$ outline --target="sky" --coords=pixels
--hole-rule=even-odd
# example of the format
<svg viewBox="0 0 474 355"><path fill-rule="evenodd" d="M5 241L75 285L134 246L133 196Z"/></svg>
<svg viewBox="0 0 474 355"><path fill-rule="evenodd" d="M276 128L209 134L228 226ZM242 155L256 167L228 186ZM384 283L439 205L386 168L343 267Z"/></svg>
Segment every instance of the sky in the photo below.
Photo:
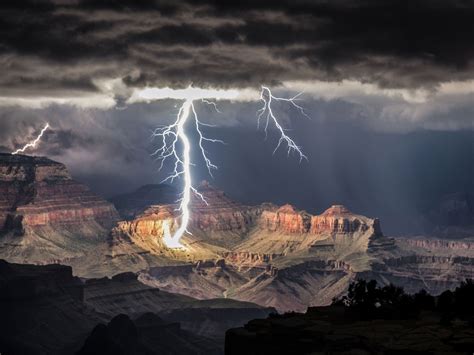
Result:
<svg viewBox="0 0 474 355"><path fill-rule="evenodd" d="M46 156L66 164L74 177L105 197L129 191L148 183L159 183L168 172L158 171L159 163L151 156L158 143L152 139L152 130L174 119L181 103L178 98L144 99L138 94L146 90L177 90L189 87L236 92L235 97L217 100L218 112L211 106L196 100L196 107L201 121L214 125L205 129L207 135L224 140L226 144L211 144L206 147L210 157L219 168L210 178L199 154L193 153L193 175L195 180L206 179L244 203L288 202L314 213L320 213L331 204L344 203L355 212L381 218L383 228L390 233L422 233L423 215L448 193L474 193L474 44L474 4L470 1L301 1L213 1L209 0L167 1L124 0L116 1L6 1L0 3L0 151L11 152L33 139L47 121L52 126L37 149L28 153ZM277 96L290 97L302 92L298 102L310 118L286 103L275 105L275 112L286 131L309 158L301 162L296 155L287 156L284 148L272 154L278 140L278 132L271 128L267 136L257 128L256 113L262 106L258 95L262 85L268 86ZM190 136L196 144L196 137L190 129Z"/></svg>

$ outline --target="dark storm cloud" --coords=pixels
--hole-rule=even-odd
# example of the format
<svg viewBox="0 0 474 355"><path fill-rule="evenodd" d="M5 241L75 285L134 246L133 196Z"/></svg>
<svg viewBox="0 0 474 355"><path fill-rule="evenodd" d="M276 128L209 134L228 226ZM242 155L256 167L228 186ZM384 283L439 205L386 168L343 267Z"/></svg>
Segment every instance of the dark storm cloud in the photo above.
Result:
<svg viewBox="0 0 474 355"><path fill-rule="evenodd" d="M0 85L5 95L19 94L13 90L16 86L28 95L35 95L35 90L53 91L64 90L87 92L96 90L95 79L124 77L127 85L180 86L193 82L197 86L255 86L264 83L274 84L283 81L305 79L334 81L348 79L375 83L384 87L435 87L439 82L473 79L474 3L466 1L325 1L125 1L30 1L21 3L10 1L1 3L0 32L0 61L2 65Z"/></svg>

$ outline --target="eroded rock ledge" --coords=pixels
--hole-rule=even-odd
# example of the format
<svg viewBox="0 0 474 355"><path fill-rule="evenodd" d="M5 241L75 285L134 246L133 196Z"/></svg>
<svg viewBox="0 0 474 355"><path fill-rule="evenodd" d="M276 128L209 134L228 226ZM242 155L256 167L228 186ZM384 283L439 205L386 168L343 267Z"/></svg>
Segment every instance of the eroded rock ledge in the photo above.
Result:
<svg viewBox="0 0 474 355"><path fill-rule="evenodd" d="M79 225L84 222L93 221L107 228L111 228L119 219L118 214L113 205L95 195L85 186L74 181L64 165L42 157L34 157L18 155L0 154L0 231L15 229L20 232L28 228L34 228L52 225Z"/></svg>

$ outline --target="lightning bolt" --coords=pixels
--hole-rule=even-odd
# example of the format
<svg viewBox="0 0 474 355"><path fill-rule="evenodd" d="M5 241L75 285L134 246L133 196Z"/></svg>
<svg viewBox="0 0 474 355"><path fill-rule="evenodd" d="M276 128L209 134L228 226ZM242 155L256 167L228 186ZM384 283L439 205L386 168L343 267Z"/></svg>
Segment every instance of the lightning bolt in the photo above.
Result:
<svg viewBox="0 0 474 355"><path fill-rule="evenodd" d="M301 149L285 132L285 131L273 113L272 105L272 101L281 101L290 103L293 107L297 109L305 116L309 118L302 107L295 102L302 93L299 93L291 98L283 98L274 96L269 88L263 85L262 88L260 98L263 103L263 107L257 111L257 128L259 128L262 118L266 119L264 128L265 136L267 136L268 127L271 121L280 134L280 137L277 145L273 152L274 155L283 142L287 144L287 153L289 156L291 152L295 152L299 155L300 161L307 158L304 154Z"/></svg>
<svg viewBox="0 0 474 355"><path fill-rule="evenodd" d="M199 137L198 144L203 158L209 173L212 177L212 170L217 169L217 166L213 164L207 155L204 145L205 142L218 143L224 143L222 140L209 138L205 137L202 131L202 126L210 126L199 121L193 99L186 99L179 110L175 122L167 126L159 127L153 132L153 136L161 139L161 145L152 155L156 156L161 160L160 169L161 171L166 160L170 158L174 159L174 168L171 174L161 182L173 181L178 177L182 176L184 180L184 184L181 198L178 200L179 204L178 210L181 214L181 219L180 226L171 238L168 225L165 231L163 241L170 248L186 248L180 242L181 237L185 232L191 234L187 229L190 217L189 204L191 200L191 193L196 194L203 202L208 204L204 197L192 184L190 155L191 147L190 141L186 134L184 127L190 117L194 118L195 128ZM180 142L182 146L182 154L178 154L177 146ZM216 104L203 99L203 102L210 104Z"/></svg>
<svg viewBox="0 0 474 355"><path fill-rule="evenodd" d="M153 131L153 137L158 138L161 142L160 146L151 154L161 161L160 171L169 158L174 162L172 173L161 182L173 182L176 178L183 177L184 184L179 203L180 221L179 228L171 235L169 223L163 226L164 231L163 242L169 249L187 249L180 241L185 233L192 234L187 230L190 219L190 211L189 206L193 192L207 205L206 199L192 184L191 168L192 164L190 159L191 143L185 131L185 125L190 119L194 121L195 129L198 134L198 146L209 173L212 177L212 171L218 168L208 157L205 147L205 143L225 143L221 140L209 138L203 134L202 126L211 126L199 120L194 104L194 100L199 99L204 103L211 105L219 112L216 103L208 100L209 95L202 97L191 95L185 99L179 110L173 123L159 127ZM300 161L307 158L299 147L286 133L273 112L272 105L273 101L279 101L289 103L307 117L302 107L295 102L301 94L288 99L274 96L268 87L262 86L260 97L264 107L257 111L259 126L261 120L265 118L265 132L266 134L271 121L280 134L280 139L274 151L274 154L282 144L286 144L288 148L288 154L295 152L299 155ZM198 89L189 88L193 93ZM220 95L214 98L222 98ZM181 146L181 151L177 148Z"/></svg>
<svg viewBox="0 0 474 355"><path fill-rule="evenodd" d="M18 149L11 153L12 155L16 155L17 154L22 153L29 148L35 148L41 139L45 131L49 128L50 128L49 123L46 123L46 124L40 132L38 136L31 142L22 147L23 148Z"/></svg>

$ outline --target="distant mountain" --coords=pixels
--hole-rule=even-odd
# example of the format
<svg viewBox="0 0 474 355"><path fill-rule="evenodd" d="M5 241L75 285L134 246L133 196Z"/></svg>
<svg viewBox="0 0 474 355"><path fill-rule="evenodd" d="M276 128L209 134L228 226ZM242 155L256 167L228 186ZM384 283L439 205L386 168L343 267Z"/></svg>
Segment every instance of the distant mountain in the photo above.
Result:
<svg viewBox="0 0 474 355"><path fill-rule="evenodd" d="M460 239L470 237L474 238L474 194L462 193L458 192L445 195L425 213L424 217L427 233L435 236L456 239Z"/></svg>
<svg viewBox="0 0 474 355"><path fill-rule="evenodd" d="M179 192L173 186L165 184L150 184L141 187L134 191L129 193L119 195L111 198L110 200L115 206L123 219L132 219L142 212L151 205L170 204L175 203L179 197Z"/></svg>

